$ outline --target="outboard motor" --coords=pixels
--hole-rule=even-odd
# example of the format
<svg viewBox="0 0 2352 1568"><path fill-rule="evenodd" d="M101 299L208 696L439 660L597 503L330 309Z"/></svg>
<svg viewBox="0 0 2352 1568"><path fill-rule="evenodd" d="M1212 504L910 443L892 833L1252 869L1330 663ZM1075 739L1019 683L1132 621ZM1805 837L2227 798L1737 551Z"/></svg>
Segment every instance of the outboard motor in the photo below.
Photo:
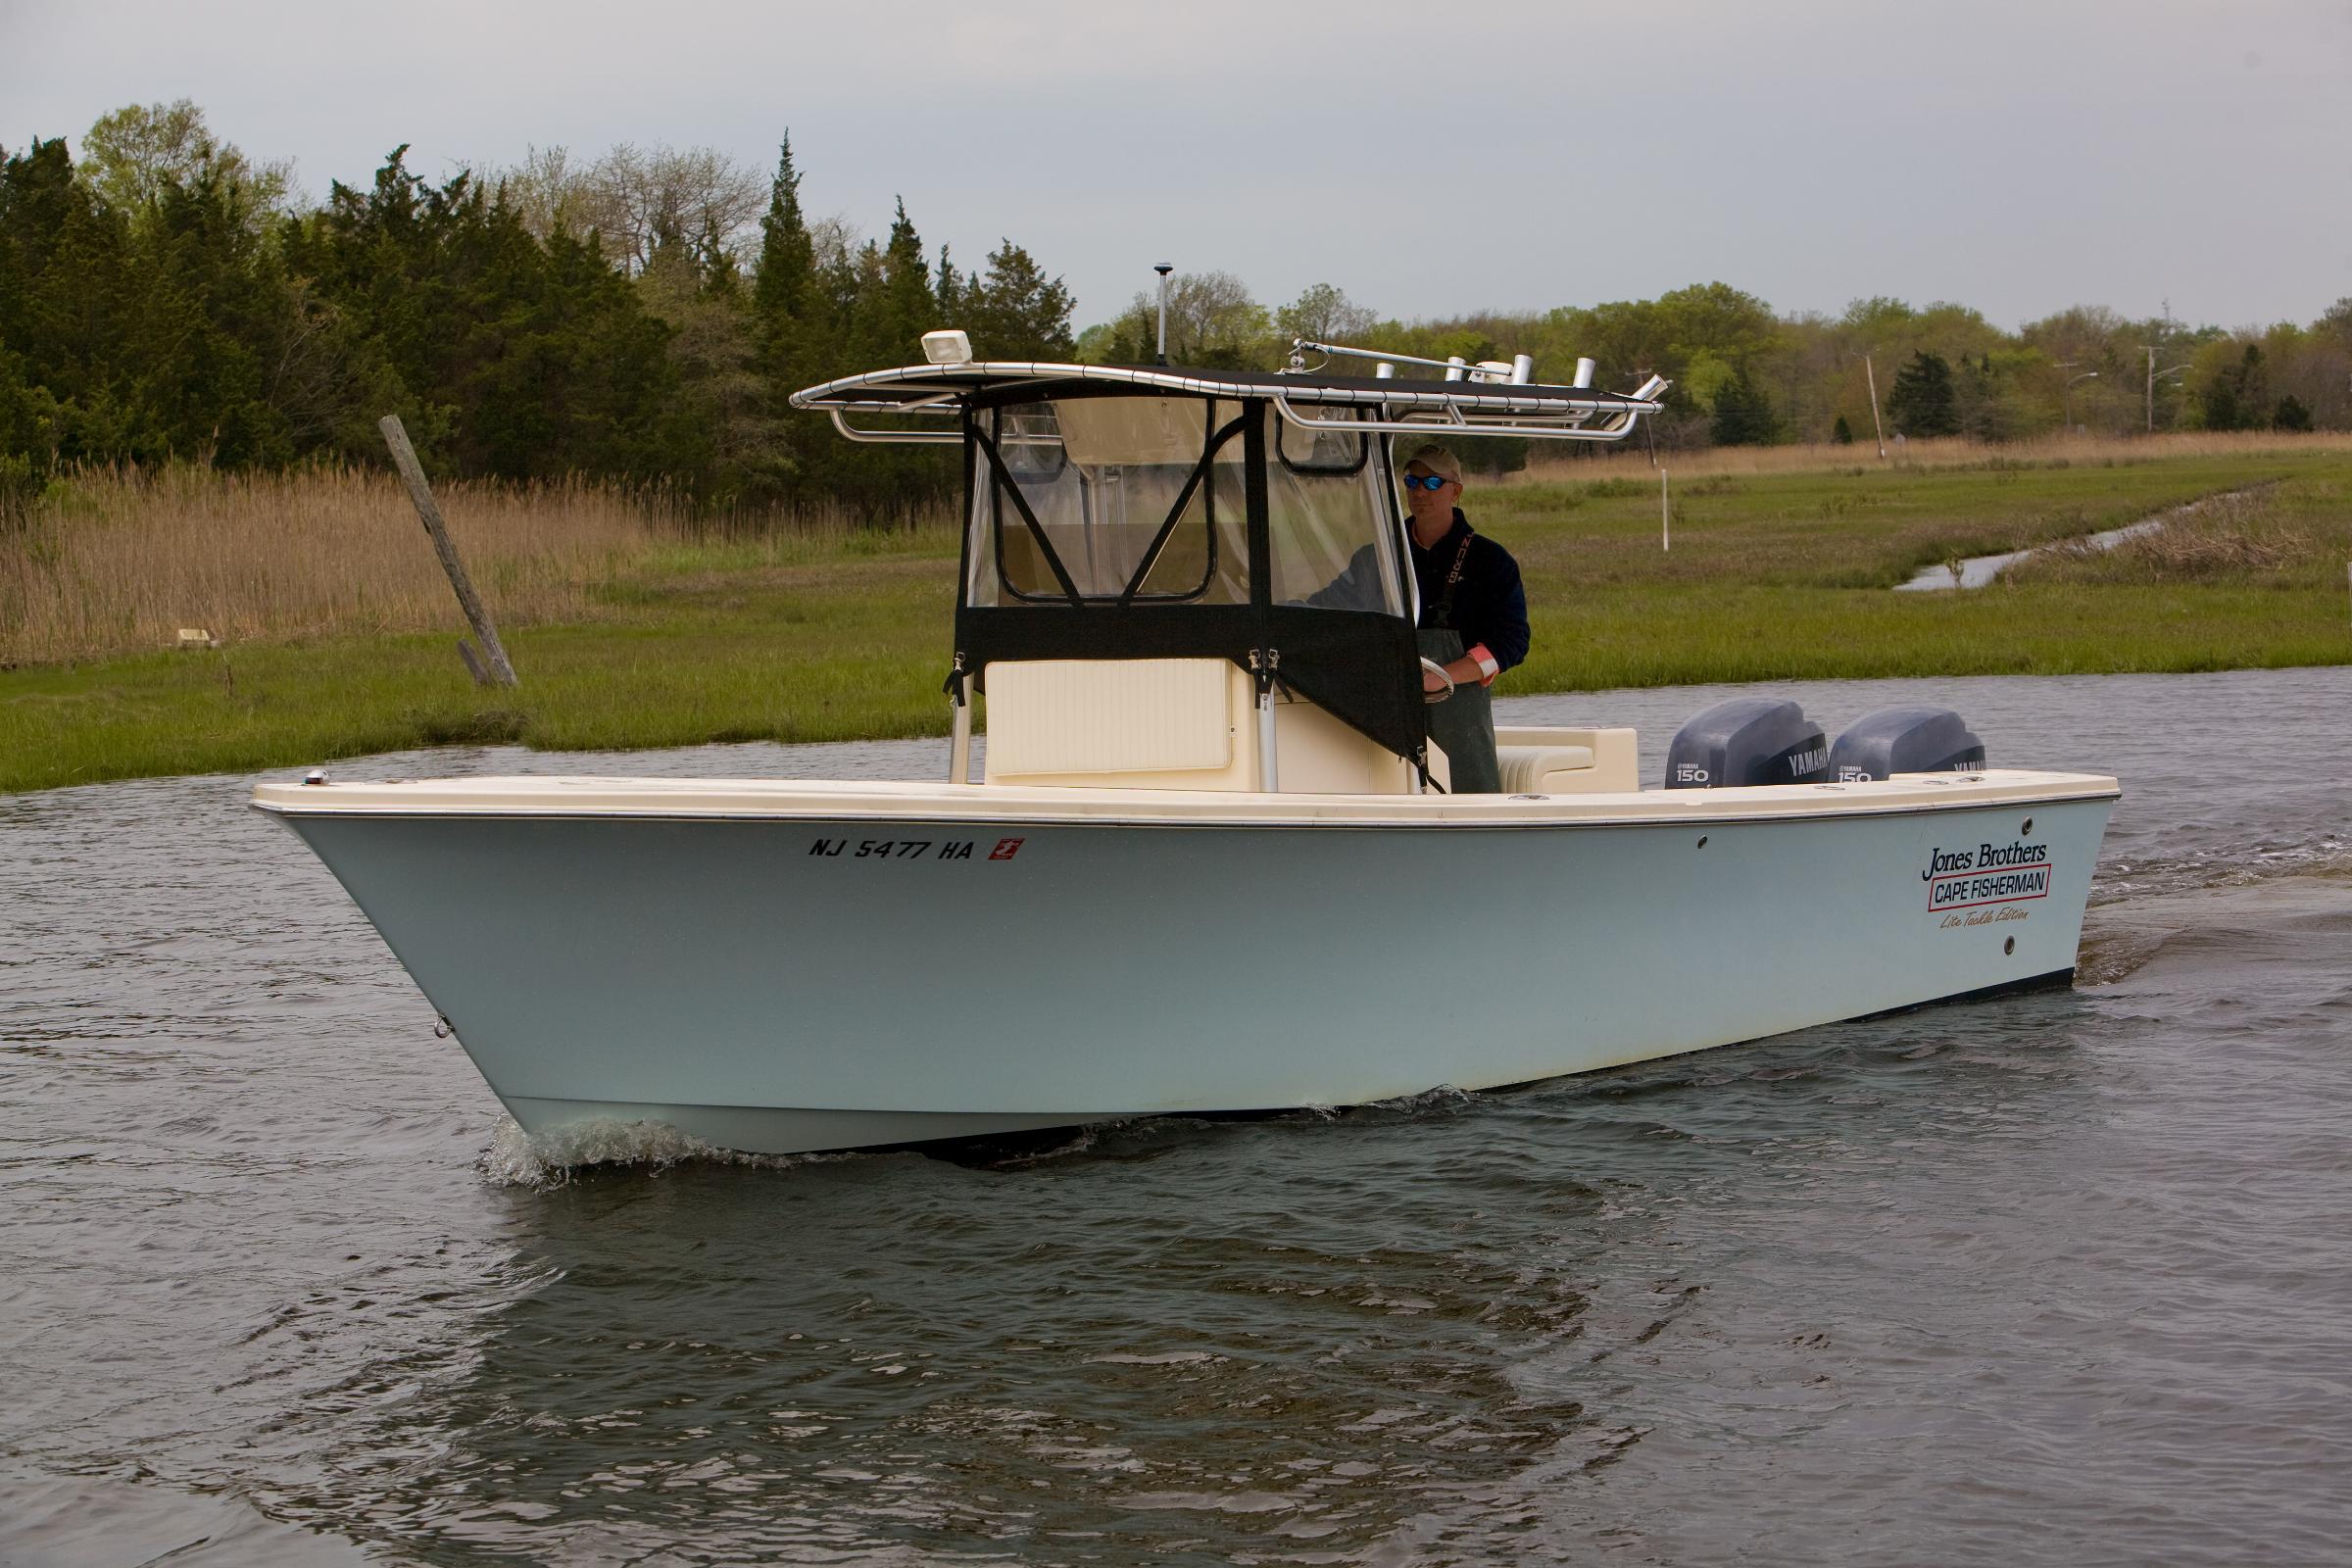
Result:
<svg viewBox="0 0 2352 1568"><path fill-rule="evenodd" d="M1985 763L1985 748L1955 710L1932 706L1899 706L1877 710L1857 720L1838 737L1829 761L1832 776L1838 781L1884 780L1895 773L1981 771Z"/></svg>
<svg viewBox="0 0 2352 1568"><path fill-rule="evenodd" d="M1806 718L1794 701L1751 697L1731 699L1695 714L1677 732L1668 755L1665 784L1668 789L1778 785L1820 782L1829 778L1830 749L1822 727Z"/></svg>

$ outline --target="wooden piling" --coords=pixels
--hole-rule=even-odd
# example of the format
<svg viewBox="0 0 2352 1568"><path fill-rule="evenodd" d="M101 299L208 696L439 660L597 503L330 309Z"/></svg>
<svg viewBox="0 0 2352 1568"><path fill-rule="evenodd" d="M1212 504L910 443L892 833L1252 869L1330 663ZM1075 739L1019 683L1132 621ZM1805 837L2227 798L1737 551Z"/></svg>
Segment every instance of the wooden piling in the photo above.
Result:
<svg viewBox="0 0 2352 1568"><path fill-rule="evenodd" d="M419 462L399 416L393 414L380 419L378 424L411 498L435 548L436 554L488 662L486 670L460 640L460 655L478 683L516 687L518 681L486 609L478 598L433 499Z"/></svg>

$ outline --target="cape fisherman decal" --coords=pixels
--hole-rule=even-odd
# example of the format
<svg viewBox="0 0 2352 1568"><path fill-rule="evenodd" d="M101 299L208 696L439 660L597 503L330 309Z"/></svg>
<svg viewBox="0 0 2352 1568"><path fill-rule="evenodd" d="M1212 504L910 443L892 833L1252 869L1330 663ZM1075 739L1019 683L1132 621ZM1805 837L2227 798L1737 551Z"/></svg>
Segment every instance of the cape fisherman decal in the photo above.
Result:
<svg viewBox="0 0 2352 1568"><path fill-rule="evenodd" d="M1928 864L1919 874L1927 889L1927 906L1932 912L2041 899L2050 892L2052 868L2048 845L2013 840L2003 846L1987 842L1950 849L1938 847L1932 851Z"/></svg>

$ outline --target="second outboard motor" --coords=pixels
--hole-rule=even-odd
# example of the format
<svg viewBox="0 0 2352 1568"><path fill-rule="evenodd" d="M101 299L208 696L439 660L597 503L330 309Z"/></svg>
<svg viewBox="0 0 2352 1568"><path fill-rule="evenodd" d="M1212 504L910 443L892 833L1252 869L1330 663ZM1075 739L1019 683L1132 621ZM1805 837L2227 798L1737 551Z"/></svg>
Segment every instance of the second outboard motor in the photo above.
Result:
<svg viewBox="0 0 2352 1568"><path fill-rule="evenodd" d="M1985 765L1985 748L1955 710L1932 706L1902 706L1876 710L1855 721L1838 739L1830 760L1831 774L1838 781L1884 780L1896 773L1980 771Z"/></svg>
<svg viewBox="0 0 2352 1568"><path fill-rule="evenodd" d="M1797 702L1766 698L1739 698L1720 703L1693 716L1677 732L1668 755L1665 784L1668 789L1778 785L1825 781L1829 776L1830 750L1823 728L1805 717Z"/></svg>

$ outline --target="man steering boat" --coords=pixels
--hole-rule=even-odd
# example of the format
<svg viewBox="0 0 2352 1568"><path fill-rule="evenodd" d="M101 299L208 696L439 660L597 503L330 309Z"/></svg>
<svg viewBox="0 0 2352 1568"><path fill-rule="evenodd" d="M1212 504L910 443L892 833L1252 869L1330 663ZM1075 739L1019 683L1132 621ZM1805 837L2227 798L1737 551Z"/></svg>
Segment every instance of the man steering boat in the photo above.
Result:
<svg viewBox="0 0 2352 1568"><path fill-rule="evenodd" d="M1524 588L1518 564L1502 545L1473 530L1457 504L1463 491L1459 460L1446 447L1433 443L1419 447L1402 466L1412 557L1421 609L1417 637L1423 657L1443 666L1453 685L1452 695L1431 707L1428 718L1429 735L1448 760L1453 794L1498 793L1501 788L1489 688L1499 673L1524 662L1530 643ZM1446 686L1433 671L1423 671L1426 692L1442 692Z"/></svg>

